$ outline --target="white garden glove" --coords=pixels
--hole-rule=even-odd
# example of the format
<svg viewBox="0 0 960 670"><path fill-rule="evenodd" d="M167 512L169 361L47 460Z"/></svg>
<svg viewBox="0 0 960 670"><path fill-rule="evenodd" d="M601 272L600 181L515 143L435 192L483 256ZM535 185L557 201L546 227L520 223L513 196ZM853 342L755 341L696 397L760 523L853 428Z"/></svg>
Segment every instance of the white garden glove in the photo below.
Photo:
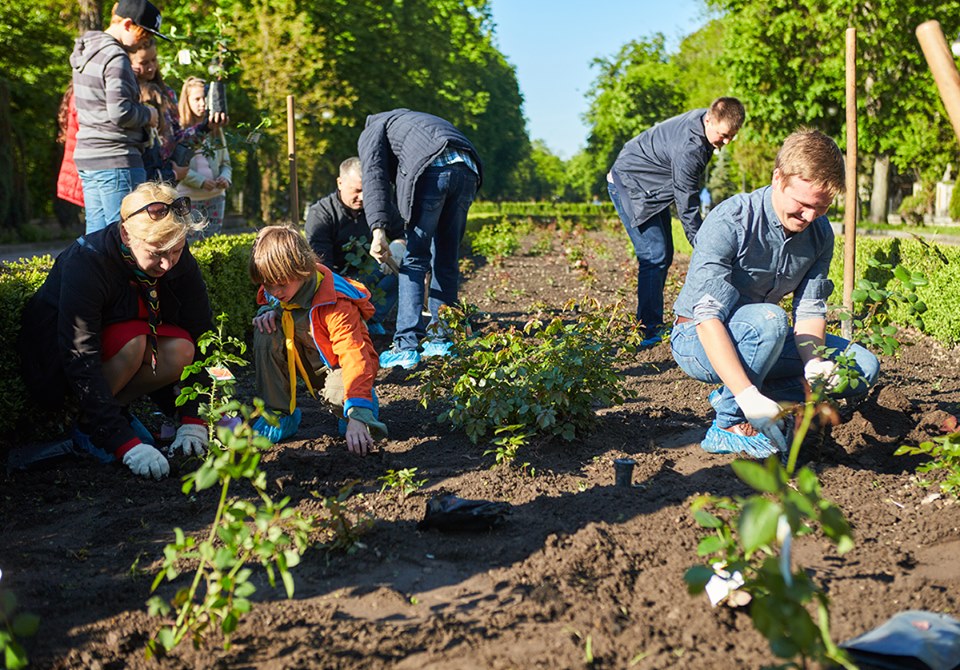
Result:
<svg viewBox="0 0 960 670"><path fill-rule="evenodd" d="M370 253L377 262L384 263L390 256L390 249L385 230L381 227L372 231L372 240L370 248Z"/></svg>
<svg viewBox="0 0 960 670"><path fill-rule="evenodd" d="M140 442L124 455L122 461L135 474L143 478L151 477L155 480L159 480L168 475L170 470L167 459L156 448Z"/></svg>
<svg viewBox="0 0 960 670"><path fill-rule="evenodd" d="M780 451L784 452L787 448L781 415L783 411L779 404L760 393L756 386L752 385L735 395L735 400L751 425L769 438Z"/></svg>
<svg viewBox="0 0 960 670"><path fill-rule="evenodd" d="M815 359L811 359L804 365L804 376L808 383L813 384L816 380L820 379L824 380L824 390L830 391L837 387L840 382L840 378L836 372L837 367L837 363L829 360Z"/></svg>
<svg viewBox="0 0 960 670"><path fill-rule="evenodd" d="M168 453L172 456L179 448L186 457L192 455L201 456L205 453L208 442L208 432L206 426L197 424L182 424L178 429L174 440L169 447Z"/></svg>
<svg viewBox="0 0 960 670"><path fill-rule="evenodd" d="M393 275L399 273L399 267L406 253L406 241L401 239L390 241L388 248L390 252L390 258L380 264L380 268L381 272L386 275Z"/></svg>

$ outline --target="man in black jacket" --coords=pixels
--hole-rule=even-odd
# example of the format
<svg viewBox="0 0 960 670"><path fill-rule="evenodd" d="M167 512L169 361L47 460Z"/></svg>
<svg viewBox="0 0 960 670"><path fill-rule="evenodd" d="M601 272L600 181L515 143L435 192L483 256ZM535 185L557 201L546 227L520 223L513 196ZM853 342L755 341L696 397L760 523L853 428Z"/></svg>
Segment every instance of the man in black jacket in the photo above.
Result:
<svg viewBox="0 0 960 670"><path fill-rule="evenodd" d="M386 230L392 199L392 186L396 186L396 203L405 222L407 252L400 265L397 325L392 348L380 355L380 367L400 366L408 369L418 365L421 356L447 355L450 344L438 319L439 306L456 303L458 296L459 264L459 246L465 230L467 213L482 179L482 167L476 149L466 136L446 120L426 113L398 109L369 116L358 142L358 152L361 160L365 213L373 235L370 253L382 263L391 259ZM425 326L421 314L424 295L424 281L427 271L432 271L428 303L431 315L429 326ZM431 337L419 352L418 344L429 333Z"/></svg>
<svg viewBox="0 0 960 670"><path fill-rule="evenodd" d="M706 166L714 152L730 142L743 124L745 113L742 103L735 98L723 97L714 101L708 109L696 109L654 125L624 145L607 178L610 196L633 244L638 261L637 318L645 330L644 346L653 346L661 340L663 329L663 292L673 253L670 205L674 201L686 236L692 245L702 222L699 193Z"/></svg>
<svg viewBox="0 0 960 670"><path fill-rule="evenodd" d="M394 266L385 263L371 269L362 265L376 265L372 259L367 258L368 264L358 264L356 258L352 261L347 257L352 253L362 259L370 250L371 232L364 212L361 167L359 157L351 157L341 162L336 190L307 207L305 230L307 241L323 263L340 275L358 278L371 290L371 300L377 310L367 323L370 334L385 335L383 323L397 301L398 283ZM396 208L392 206L386 232L399 263L403 256L403 223Z"/></svg>

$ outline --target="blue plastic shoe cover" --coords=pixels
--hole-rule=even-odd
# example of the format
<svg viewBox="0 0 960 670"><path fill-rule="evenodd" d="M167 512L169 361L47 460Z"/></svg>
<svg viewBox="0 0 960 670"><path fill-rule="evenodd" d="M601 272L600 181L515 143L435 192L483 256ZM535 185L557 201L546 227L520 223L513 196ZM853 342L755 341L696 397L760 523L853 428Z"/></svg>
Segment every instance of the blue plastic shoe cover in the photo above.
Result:
<svg viewBox="0 0 960 670"><path fill-rule="evenodd" d="M760 433L753 436L747 436L719 428L714 420L701 444L701 448L709 453L720 454L742 454L752 458L762 460L773 454L779 454L777 447L764 435Z"/></svg>
<svg viewBox="0 0 960 670"><path fill-rule="evenodd" d="M279 426L272 426L262 417L258 418L252 427L254 431L265 437L275 444L296 434L300 424L302 416L301 410L297 407L292 414L279 416Z"/></svg>

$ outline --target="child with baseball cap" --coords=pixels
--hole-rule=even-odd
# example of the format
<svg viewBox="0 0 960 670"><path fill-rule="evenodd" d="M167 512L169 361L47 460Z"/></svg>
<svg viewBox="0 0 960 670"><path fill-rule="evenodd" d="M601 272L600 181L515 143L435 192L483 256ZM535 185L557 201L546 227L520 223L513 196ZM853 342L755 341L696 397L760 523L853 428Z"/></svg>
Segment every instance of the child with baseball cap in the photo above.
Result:
<svg viewBox="0 0 960 670"><path fill-rule="evenodd" d="M159 116L156 109L141 103L139 85L124 47L134 46L151 34L170 39L158 32L161 22L160 11L148 0L121 0L114 6L110 26L104 31L89 31L77 39L70 59L79 127L74 159L82 183L86 210L86 232L91 233L120 220L120 208L123 198L147 179L141 152L148 136L148 128L157 127Z"/></svg>

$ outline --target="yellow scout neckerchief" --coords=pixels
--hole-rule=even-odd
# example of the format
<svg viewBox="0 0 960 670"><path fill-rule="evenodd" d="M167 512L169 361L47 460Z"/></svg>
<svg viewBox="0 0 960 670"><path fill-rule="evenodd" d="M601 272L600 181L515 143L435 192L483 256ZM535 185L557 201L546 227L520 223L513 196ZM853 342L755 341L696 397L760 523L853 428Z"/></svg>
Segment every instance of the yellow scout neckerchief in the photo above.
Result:
<svg viewBox="0 0 960 670"><path fill-rule="evenodd" d="M308 390L312 396L316 394L296 348L294 338L294 322L292 310L302 308L298 303L285 303L281 301L282 314L281 325L285 340L285 345L287 353L287 363L290 388L290 397L289 412L292 414L296 408L296 398L297 370L304 380ZM322 273L317 272L316 288L323 279Z"/></svg>

